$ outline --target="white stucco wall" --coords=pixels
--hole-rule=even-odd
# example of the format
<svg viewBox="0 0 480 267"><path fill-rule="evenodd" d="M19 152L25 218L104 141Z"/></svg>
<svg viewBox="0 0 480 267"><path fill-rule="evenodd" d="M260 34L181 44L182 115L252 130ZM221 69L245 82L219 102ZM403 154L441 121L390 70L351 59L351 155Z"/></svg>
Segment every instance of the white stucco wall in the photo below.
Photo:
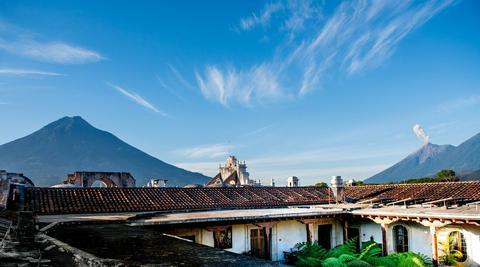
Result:
<svg viewBox="0 0 480 267"><path fill-rule="evenodd" d="M334 221L332 229L332 247L343 244L343 226L340 222L336 221Z"/></svg>
<svg viewBox="0 0 480 267"><path fill-rule="evenodd" d="M464 226L465 232L464 232L467 244L467 253L469 257L469 264L476 267L480 266L480 227L468 226Z"/></svg>
<svg viewBox="0 0 480 267"><path fill-rule="evenodd" d="M275 226L276 234L276 238L271 240L274 240L276 244L276 253L271 254L276 254L274 259L272 256L272 260L284 260L284 256L283 252L288 251L295 246L298 242L305 242L307 238L307 233L305 224L303 224L297 221L283 221L285 222L280 222Z"/></svg>
<svg viewBox="0 0 480 267"><path fill-rule="evenodd" d="M409 251L421 253L430 257L432 257L431 241L430 228L417 223L407 222L399 222L388 225L387 232L387 248L389 253L395 253L395 242L393 228L396 225L402 225L407 229L408 233L408 243Z"/></svg>
<svg viewBox="0 0 480 267"><path fill-rule="evenodd" d="M271 236L271 252L272 260L276 261L280 261L284 260L284 251L288 251L300 242L305 242L307 239L307 234L306 225L296 220L278 222L273 226ZM446 239L448 235L451 231L461 231L466 239L468 259L462 266L469 266L480 267L480 226L466 225L450 225L437 229L438 241L439 257L441 257L442 244ZM387 231L387 248L390 253L395 252L394 243L393 226L400 224L406 227L408 231L409 243L409 250L415 252L419 252L432 258L430 228L414 222L405 222L401 221L388 226ZM232 226L232 248L226 250L240 254L250 251L250 230L259 227L252 224L238 224ZM373 237L374 242L382 243L382 234L380 225L367 220L359 220L351 223L351 227L360 227L361 242L369 241ZM214 246L214 242L213 233L204 229L198 228L186 229L174 234L183 235L195 235L197 242L209 246ZM343 225L337 221L323 221L322 224L331 223L332 225L331 241L332 247L343 243ZM318 224L315 222L313 235L315 240L318 238Z"/></svg>
<svg viewBox="0 0 480 267"><path fill-rule="evenodd" d="M372 236L374 241L381 244L382 242L382 236L381 227L380 225L373 222L365 221L360 224L360 232L361 242L365 242L370 241Z"/></svg>
<svg viewBox="0 0 480 267"><path fill-rule="evenodd" d="M227 249L228 251L240 254L248 251L247 248L247 230L247 226L243 224L239 225L233 225L232 228L232 247L231 249Z"/></svg>
<svg viewBox="0 0 480 267"><path fill-rule="evenodd" d="M439 252L439 258L442 254L442 247L441 243L446 242L449 234L453 231L460 231L464 236L466 242L467 250L467 260L458 265L464 267L476 267L480 266L480 228L478 227L467 225L450 225L439 229L438 234L438 238L439 246L438 244Z"/></svg>
<svg viewBox="0 0 480 267"><path fill-rule="evenodd" d="M208 231L204 229L202 229L201 234L201 241L200 243L207 246L213 247L214 245L214 241L213 232Z"/></svg>

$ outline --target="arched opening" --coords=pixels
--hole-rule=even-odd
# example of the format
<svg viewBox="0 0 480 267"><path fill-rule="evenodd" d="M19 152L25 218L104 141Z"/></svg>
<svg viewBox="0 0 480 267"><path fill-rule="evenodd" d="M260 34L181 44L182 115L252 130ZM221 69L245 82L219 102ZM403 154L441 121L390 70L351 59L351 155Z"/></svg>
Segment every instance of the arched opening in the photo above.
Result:
<svg viewBox="0 0 480 267"><path fill-rule="evenodd" d="M395 251L398 252L406 252L409 250L408 245L408 231L405 226L399 225L397 225L393 227L393 231L395 244Z"/></svg>
<svg viewBox="0 0 480 267"><path fill-rule="evenodd" d="M91 187L94 188L104 188L108 187L106 183L100 180L96 180L92 183Z"/></svg>
<svg viewBox="0 0 480 267"><path fill-rule="evenodd" d="M454 231L449 234L448 240L449 244L449 253L454 256L456 260L460 262L464 262L467 258L467 248L465 239L463 234L459 231Z"/></svg>

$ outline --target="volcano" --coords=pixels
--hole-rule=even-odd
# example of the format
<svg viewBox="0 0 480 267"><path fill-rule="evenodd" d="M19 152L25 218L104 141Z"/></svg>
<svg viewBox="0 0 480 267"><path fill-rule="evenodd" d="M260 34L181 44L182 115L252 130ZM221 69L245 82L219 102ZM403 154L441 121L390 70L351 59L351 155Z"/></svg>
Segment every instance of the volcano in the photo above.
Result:
<svg viewBox="0 0 480 267"><path fill-rule="evenodd" d="M130 145L108 132L96 128L79 116L74 117L65 117L49 124L37 131L29 135L0 146L0 168L13 172L20 172L31 178L37 186L48 186L61 183L68 173L76 171L99 171L130 172L136 179L137 187L146 184L148 180L154 177L169 180L169 184L181 186L192 183L203 184L210 178L199 173L191 172L177 167L160 160Z"/></svg>

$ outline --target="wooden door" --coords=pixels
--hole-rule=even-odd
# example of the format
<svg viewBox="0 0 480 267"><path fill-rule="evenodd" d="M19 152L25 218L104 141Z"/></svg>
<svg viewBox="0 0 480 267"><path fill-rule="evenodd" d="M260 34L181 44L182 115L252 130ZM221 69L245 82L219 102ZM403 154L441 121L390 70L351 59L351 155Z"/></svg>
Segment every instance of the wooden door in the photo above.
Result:
<svg viewBox="0 0 480 267"><path fill-rule="evenodd" d="M264 229L251 229L250 234L250 249L253 256L261 258L266 258L265 243L265 233Z"/></svg>

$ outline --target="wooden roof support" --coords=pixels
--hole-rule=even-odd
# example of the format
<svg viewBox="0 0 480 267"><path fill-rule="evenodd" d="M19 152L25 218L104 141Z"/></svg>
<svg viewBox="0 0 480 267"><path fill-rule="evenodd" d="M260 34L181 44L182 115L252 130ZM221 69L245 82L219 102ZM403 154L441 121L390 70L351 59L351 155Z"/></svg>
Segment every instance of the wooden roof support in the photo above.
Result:
<svg viewBox="0 0 480 267"><path fill-rule="evenodd" d="M359 204L365 204L369 203L372 204L377 202L380 201L380 200L376 198L371 198L373 199L367 199L362 201L356 202Z"/></svg>
<svg viewBox="0 0 480 267"><path fill-rule="evenodd" d="M271 221L269 222L263 222L255 223L253 224L259 227L270 228L271 228L279 222L275 221Z"/></svg>
<svg viewBox="0 0 480 267"><path fill-rule="evenodd" d="M430 227L443 227L452 223L452 221L446 220L442 222L443 221L437 220L433 220L430 218L426 219L424 219L419 223L422 224L423 226Z"/></svg>
<svg viewBox="0 0 480 267"><path fill-rule="evenodd" d="M477 225L475 226L480 226L480 223L476 221L472 221L466 220L465 222L468 224Z"/></svg>
<svg viewBox="0 0 480 267"><path fill-rule="evenodd" d="M465 199L463 198L458 198L448 197L450 198L446 198L432 201L426 202L421 204L423 208L424 205L430 205L431 208L432 206L433 205L439 203L443 203L443 205L446 209L448 207L447 204L449 202L454 201L454 202L458 201L462 201Z"/></svg>
<svg viewBox="0 0 480 267"><path fill-rule="evenodd" d="M384 205L388 206L392 205L393 206L399 203L403 203L404 208L405 207L408 207L407 202L414 199L410 198L407 198L405 199L400 200L387 203Z"/></svg>
<svg viewBox="0 0 480 267"><path fill-rule="evenodd" d="M395 222L399 220L398 218L380 217L369 217L369 219L370 219L375 222L375 223L384 225L388 225Z"/></svg>
<svg viewBox="0 0 480 267"><path fill-rule="evenodd" d="M219 226L211 226L205 227L206 230L210 232L214 232L227 230L227 229L232 226L230 225L223 225Z"/></svg>
<svg viewBox="0 0 480 267"><path fill-rule="evenodd" d="M328 218L319 218L303 219L297 220L300 222L304 224L311 224L315 223L320 224L328 224L333 222L334 221L333 218L332 218L326 217Z"/></svg>
<svg viewBox="0 0 480 267"><path fill-rule="evenodd" d="M478 201L474 202L468 203L465 205L470 206L475 206L475 208L478 212L480 204L480 201Z"/></svg>

